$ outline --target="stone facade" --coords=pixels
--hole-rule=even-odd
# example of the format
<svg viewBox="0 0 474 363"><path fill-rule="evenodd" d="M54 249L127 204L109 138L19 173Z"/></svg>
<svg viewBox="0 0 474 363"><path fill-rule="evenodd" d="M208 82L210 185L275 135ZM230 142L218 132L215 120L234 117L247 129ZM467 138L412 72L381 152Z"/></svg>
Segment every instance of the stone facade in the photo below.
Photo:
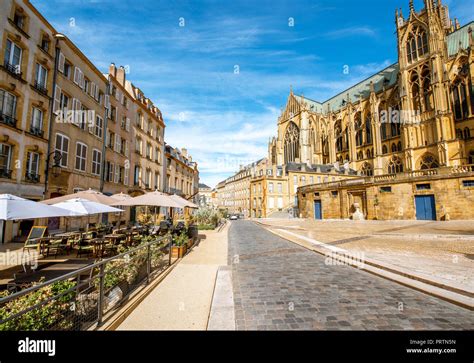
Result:
<svg viewBox="0 0 474 363"><path fill-rule="evenodd" d="M191 155L188 154L187 149L183 148L180 150L169 145L165 145L166 169L166 182L165 191L171 194L176 194L197 204L199 203L198 195L199 191L199 175L197 163L193 161Z"/></svg>
<svg viewBox="0 0 474 363"><path fill-rule="evenodd" d="M161 111L146 97L141 89L126 79L126 69L111 64L107 73L103 74L71 40L56 31L28 0L5 0L0 3L0 39L2 46L2 63L0 67L0 193L8 193L34 200L46 199L89 189L97 190L109 195L122 192L133 196L152 190L168 191L164 140L165 124ZM173 165L179 165L177 175L184 180L185 186L184 194L190 197L197 194L199 175L196 163L178 155ZM8 241L15 237L25 237L34 221L8 221L4 240ZM47 221L50 231L61 227L60 218L51 218Z"/></svg>
<svg viewBox="0 0 474 363"><path fill-rule="evenodd" d="M459 167L443 167L433 170L420 171L401 173L394 175L386 175L360 178L337 182L325 183L299 188L299 205L303 218L332 219L353 219L354 204L359 204L365 219L394 220L419 219L437 220L464 219L474 219L474 167L470 165ZM424 206L417 206L421 201L427 199L433 201L432 215L426 215ZM320 204L321 214L319 218L315 215L316 203Z"/></svg>

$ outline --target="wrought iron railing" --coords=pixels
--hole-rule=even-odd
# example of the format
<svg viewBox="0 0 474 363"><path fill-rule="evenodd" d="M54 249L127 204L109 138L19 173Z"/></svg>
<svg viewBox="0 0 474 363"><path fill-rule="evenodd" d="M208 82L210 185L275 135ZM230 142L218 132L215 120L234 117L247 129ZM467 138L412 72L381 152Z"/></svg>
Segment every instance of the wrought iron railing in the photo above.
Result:
<svg viewBox="0 0 474 363"><path fill-rule="evenodd" d="M0 299L0 330L6 331L55 330L87 330L97 328L136 292L162 273L172 264L171 253L171 237L165 236L150 242L143 243L137 247L64 275L14 293L3 292Z"/></svg>
<svg viewBox="0 0 474 363"><path fill-rule="evenodd" d="M5 114L0 111L0 123L8 125L16 128L17 121L13 116Z"/></svg>
<svg viewBox="0 0 474 363"><path fill-rule="evenodd" d="M48 92L48 91L44 84L40 83L37 81L35 81L34 84L34 88L39 92L42 94L47 96Z"/></svg>
<svg viewBox="0 0 474 363"><path fill-rule="evenodd" d="M30 134L40 137L43 137L44 133L44 131L40 128L39 127L35 127L31 126L30 129Z"/></svg>
<svg viewBox="0 0 474 363"><path fill-rule="evenodd" d="M12 170L8 169L4 167L0 167L0 178L12 179L11 178L12 174Z"/></svg>
<svg viewBox="0 0 474 363"><path fill-rule="evenodd" d="M33 183L39 183L40 181L40 175L36 173L28 172L26 172L25 177L26 181Z"/></svg>
<svg viewBox="0 0 474 363"><path fill-rule="evenodd" d="M15 65L5 61L4 64L4 68L11 74L16 77L17 77L21 78L22 74L21 69L19 65Z"/></svg>

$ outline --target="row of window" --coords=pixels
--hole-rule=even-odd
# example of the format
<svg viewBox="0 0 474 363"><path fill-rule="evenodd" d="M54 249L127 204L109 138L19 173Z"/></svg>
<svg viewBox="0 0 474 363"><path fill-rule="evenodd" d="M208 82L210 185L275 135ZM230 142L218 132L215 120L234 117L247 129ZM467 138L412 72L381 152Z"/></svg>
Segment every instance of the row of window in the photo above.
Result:
<svg viewBox="0 0 474 363"><path fill-rule="evenodd" d="M160 150L158 147L153 148L152 144L148 142L145 144L141 138L137 136L135 143L135 150L139 155L144 156L148 159L156 162L160 164L161 164L162 160L162 158Z"/></svg>
<svg viewBox="0 0 474 363"><path fill-rule="evenodd" d="M0 143L0 178L11 178L12 171L13 167L12 162L12 156L13 154L12 145L4 143ZM25 177L26 180L32 182L39 182L40 180L39 170L40 166L41 156L38 152L31 151L27 153L27 159Z"/></svg>
<svg viewBox="0 0 474 363"><path fill-rule="evenodd" d="M142 187L143 185L146 189L150 189L153 187L152 180L153 173L151 169L147 168L146 169L136 165L134 171L134 185L136 186L140 186L140 181L142 181ZM155 190L160 190L160 175L157 171L154 174L154 186Z"/></svg>
<svg viewBox="0 0 474 363"><path fill-rule="evenodd" d="M69 153L70 139L66 136L62 134L57 133L55 143L55 151L62 155L59 163L61 167L67 168L69 163ZM88 150L88 146L84 143L77 141L75 146L75 150L74 169L78 171L86 172L87 158ZM100 175L101 171L102 157L102 152L99 150L94 148L92 151L91 166L90 172L95 175Z"/></svg>
<svg viewBox="0 0 474 363"><path fill-rule="evenodd" d="M8 125L13 127L17 127L16 112L17 100L16 96L4 90L0 89L0 123ZM44 113L42 109L32 106L31 113L30 128L28 131L34 135L42 137L43 135L43 131Z"/></svg>

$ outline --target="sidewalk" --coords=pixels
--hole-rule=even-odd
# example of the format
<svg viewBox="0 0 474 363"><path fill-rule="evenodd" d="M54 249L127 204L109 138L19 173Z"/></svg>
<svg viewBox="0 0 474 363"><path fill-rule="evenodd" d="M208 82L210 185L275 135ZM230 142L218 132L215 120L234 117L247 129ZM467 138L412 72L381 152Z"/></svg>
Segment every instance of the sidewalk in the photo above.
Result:
<svg viewBox="0 0 474 363"><path fill-rule="evenodd" d="M158 285L120 325L116 330L206 330L209 318L216 280L219 267L227 265L227 233L230 226L226 225L221 232L211 231L199 232L205 237L188 255L184 257L167 277Z"/></svg>
<svg viewBox="0 0 474 363"><path fill-rule="evenodd" d="M420 282L442 289L451 297L472 305L474 293L474 233L471 221L436 222L414 221L318 221L299 219L290 220L276 219L261 219L256 221L271 231L291 241L330 255L335 253L362 257L366 263L390 273L403 277L406 283L412 281L414 286Z"/></svg>

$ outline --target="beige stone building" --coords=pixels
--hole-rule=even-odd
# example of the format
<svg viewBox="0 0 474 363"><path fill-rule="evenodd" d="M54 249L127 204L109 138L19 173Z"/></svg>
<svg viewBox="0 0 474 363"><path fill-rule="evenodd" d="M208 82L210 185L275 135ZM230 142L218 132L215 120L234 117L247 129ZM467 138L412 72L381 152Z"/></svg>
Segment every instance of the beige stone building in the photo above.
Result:
<svg viewBox="0 0 474 363"><path fill-rule="evenodd" d="M165 166L164 155L165 151L164 142L164 134L165 124L160 110L153 103L149 98L145 97L144 92L127 80L127 89L133 100L136 108L134 114L134 119L132 133L134 148L133 146L134 154L131 158L131 170L133 170L133 185L130 194L134 195L141 194L145 191L153 191L155 190L164 191Z"/></svg>
<svg viewBox="0 0 474 363"><path fill-rule="evenodd" d="M39 200L69 194L90 188L110 195L121 192L135 195L154 190L166 191L167 176L164 139L165 125L161 111L144 94L142 90L127 79L125 69L112 64L104 75L71 40L56 31L28 0L5 0L0 3L0 33L3 61L0 66L0 193L9 193L33 200ZM170 156L174 159L173 178L178 177L179 183L176 187L189 197L197 195L199 176L197 165L185 154L172 152ZM17 237L24 238L34 223L47 224L51 231L62 227L59 218L51 218L47 221L7 221L4 241ZM118 216L110 216L112 220Z"/></svg>
<svg viewBox="0 0 474 363"><path fill-rule="evenodd" d="M52 127L52 136L50 146L50 153L54 152L61 157L55 162L53 154L49 164L48 179L46 198L51 198L72 193L77 191L90 189L99 190L101 186L101 175L104 152L106 105L106 79L103 75L77 47L65 36L61 36L58 41L58 57L56 83L53 102ZM57 161L61 167L60 175L51 174L51 168Z"/></svg>
<svg viewBox="0 0 474 363"><path fill-rule="evenodd" d="M104 166L101 190L105 193L110 194L116 194L122 192L127 193L131 185L131 169L132 171L131 159L132 145L134 144L132 119L136 110L135 104L133 99L125 87L127 86L126 73L124 67L117 68L114 63L109 66L109 73L104 76L108 79L110 95L107 98L108 103L107 116L106 135L105 144L106 148L105 153L106 157Z"/></svg>
<svg viewBox="0 0 474 363"><path fill-rule="evenodd" d="M203 183L199 183L198 185L198 189L199 193L198 196L198 201L199 201L198 205L203 208L213 208L213 189L209 186Z"/></svg>
<svg viewBox="0 0 474 363"><path fill-rule="evenodd" d="M55 31L28 2L5 0L0 3L0 28L1 54L2 59L0 67L0 193L8 193L32 200L43 200L46 162L48 155L50 101L52 96L53 84ZM6 225L6 241L12 236L28 234L33 221L8 221Z"/></svg>
<svg viewBox="0 0 474 363"><path fill-rule="evenodd" d="M166 169L166 182L165 191L170 194L176 194L197 204L199 203L199 173L197 164L188 153L186 148L178 149L166 144L165 145Z"/></svg>

